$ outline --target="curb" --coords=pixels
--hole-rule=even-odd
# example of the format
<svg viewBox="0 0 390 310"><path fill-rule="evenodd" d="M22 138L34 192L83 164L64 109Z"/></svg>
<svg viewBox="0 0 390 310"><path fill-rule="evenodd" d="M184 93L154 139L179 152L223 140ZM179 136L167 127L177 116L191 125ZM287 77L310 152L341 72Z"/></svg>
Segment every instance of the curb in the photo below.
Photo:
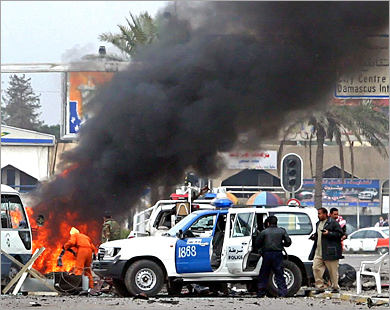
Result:
<svg viewBox="0 0 390 310"><path fill-rule="evenodd" d="M370 309L371 307L372 306L387 305L388 307L389 303L389 298L374 297L355 294L332 293L327 293L327 292L315 295L310 290L307 294L308 297L321 298L340 299L342 300L354 302L360 304L367 304Z"/></svg>

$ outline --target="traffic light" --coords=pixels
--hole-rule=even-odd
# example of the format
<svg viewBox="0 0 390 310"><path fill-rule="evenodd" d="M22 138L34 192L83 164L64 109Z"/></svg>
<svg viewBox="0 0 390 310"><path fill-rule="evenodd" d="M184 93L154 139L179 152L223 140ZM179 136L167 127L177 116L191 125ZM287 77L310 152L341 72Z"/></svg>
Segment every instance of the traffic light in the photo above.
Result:
<svg viewBox="0 0 390 310"><path fill-rule="evenodd" d="M281 164L281 184L284 189L289 192L297 192L302 186L303 170L303 166L301 157L297 154L289 153L283 157Z"/></svg>

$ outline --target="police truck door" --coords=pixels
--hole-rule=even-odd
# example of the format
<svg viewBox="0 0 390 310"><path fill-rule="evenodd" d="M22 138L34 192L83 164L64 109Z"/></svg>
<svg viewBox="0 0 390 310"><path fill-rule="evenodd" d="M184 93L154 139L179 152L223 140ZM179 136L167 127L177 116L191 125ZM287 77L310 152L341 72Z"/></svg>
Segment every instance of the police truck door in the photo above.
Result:
<svg viewBox="0 0 390 310"><path fill-rule="evenodd" d="M248 210L249 209L241 209L231 210L230 217L230 233L229 237L226 241L225 251L226 259L226 264L228 269L230 273L235 274L239 274L243 272L244 266L247 259L252 248L252 232L253 224L255 216L255 209Z"/></svg>
<svg viewBox="0 0 390 310"><path fill-rule="evenodd" d="M192 224L184 233L184 239L178 239L176 243L176 255L175 253L176 269L177 273L189 273L208 272L212 272L210 258L210 248L214 226L216 218L216 213L210 214L201 217Z"/></svg>

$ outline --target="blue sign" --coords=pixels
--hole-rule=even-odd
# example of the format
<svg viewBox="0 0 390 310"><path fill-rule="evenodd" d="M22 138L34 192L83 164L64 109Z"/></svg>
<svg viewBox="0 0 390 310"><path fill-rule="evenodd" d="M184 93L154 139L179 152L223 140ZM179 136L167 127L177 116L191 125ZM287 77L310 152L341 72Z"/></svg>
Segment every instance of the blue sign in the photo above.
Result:
<svg viewBox="0 0 390 310"><path fill-rule="evenodd" d="M342 179L332 179L324 178L322 184L322 205L325 207L357 207L358 205L361 207L380 207L380 181L376 179L345 179L343 184ZM315 179L304 179L302 189L297 193L296 197L301 201L301 205L306 206L314 206L314 195Z"/></svg>
<svg viewBox="0 0 390 310"><path fill-rule="evenodd" d="M77 101L71 101L69 102L70 116L69 122L70 126L70 133L77 133L79 130L81 124L81 120L78 115L77 110Z"/></svg>

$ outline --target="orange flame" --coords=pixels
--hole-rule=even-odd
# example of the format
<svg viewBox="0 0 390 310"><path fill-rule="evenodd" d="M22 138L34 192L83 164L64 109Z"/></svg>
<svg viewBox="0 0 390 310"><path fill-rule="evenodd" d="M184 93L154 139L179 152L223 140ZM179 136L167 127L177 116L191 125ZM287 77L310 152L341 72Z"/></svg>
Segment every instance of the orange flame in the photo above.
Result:
<svg viewBox="0 0 390 310"><path fill-rule="evenodd" d="M59 272L69 272L74 268L76 259L71 252L66 251L62 258L62 267L57 266L58 257L61 254L63 245L69 240L71 227L77 228L80 232L89 236L96 247L100 244L101 224L94 220L92 214L90 219L86 221L85 216L81 218L81 212L77 212L80 207L73 204L70 196L63 196L50 199L41 203L33 208L26 208L30 221L31 227L36 229L33 234L33 252L38 248L45 247L45 250L35 262L33 267L42 273ZM77 164L73 164L66 169L56 177L67 178L71 172L80 166ZM34 218L40 214L35 214L43 211L45 214L45 222L43 226L38 227ZM71 211L60 211L73 209ZM67 208L71 206L74 208ZM33 210L40 210L35 212Z"/></svg>
<svg viewBox="0 0 390 310"><path fill-rule="evenodd" d="M77 221L77 212L68 212L65 214L54 214L51 211L43 226L36 229L33 234L33 252L38 248L45 247L45 250L35 262L32 267L44 274L54 272L71 272L75 265L76 260L72 252L66 251L62 258L63 267L57 266L57 261L63 246L70 237L69 233L72 226L76 226L79 231L89 236L96 246L100 245L97 242L100 237L101 228L100 224L92 220L88 223L78 225L74 225ZM26 208L30 221L31 227L37 227L34 217L34 213L33 208ZM51 221L55 216L59 216L64 219L60 221L59 227L53 227ZM76 252L78 250L72 249Z"/></svg>
<svg viewBox="0 0 390 310"><path fill-rule="evenodd" d="M10 211L11 220L12 224L12 228L18 228L19 226L19 224L22 219L22 214L18 211Z"/></svg>

